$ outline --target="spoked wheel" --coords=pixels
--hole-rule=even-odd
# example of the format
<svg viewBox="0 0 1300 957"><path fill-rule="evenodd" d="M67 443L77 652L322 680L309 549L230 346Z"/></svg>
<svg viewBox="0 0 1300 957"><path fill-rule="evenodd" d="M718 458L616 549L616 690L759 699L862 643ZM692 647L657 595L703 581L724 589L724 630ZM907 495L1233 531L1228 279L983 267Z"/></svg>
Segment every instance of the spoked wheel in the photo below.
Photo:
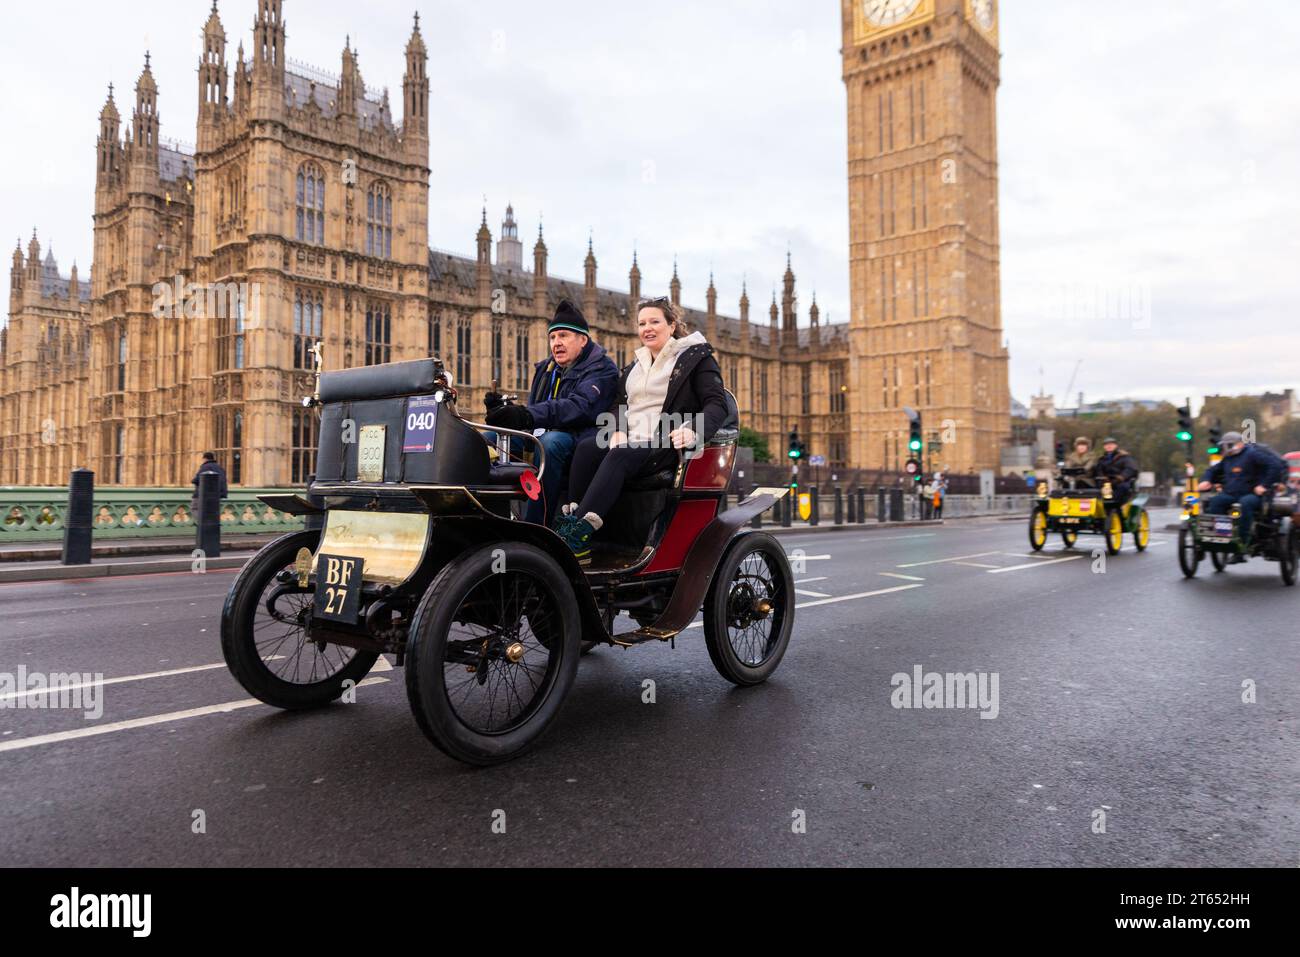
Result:
<svg viewBox="0 0 1300 957"><path fill-rule="evenodd" d="M1300 563L1300 545L1297 541L1297 536L1294 531L1281 537L1279 562L1283 584L1287 586L1294 586L1297 578L1297 568Z"/></svg>
<svg viewBox="0 0 1300 957"><path fill-rule="evenodd" d="M784 549L772 536L760 533L745 533L728 548L706 597L704 607L704 627L707 650L720 675L737 685L746 686L762 683L774 672L787 648L792 630L794 611L794 591L792 574Z"/></svg>
<svg viewBox="0 0 1300 957"><path fill-rule="evenodd" d="M1121 550L1124 532L1124 524L1120 511L1116 509L1107 512L1104 536L1107 554L1112 555L1118 554Z"/></svg>
<svg viewBox="0 0 1300 957"><path fill-rule="evenodd" d="M323 706L341 696L346 681L359 682L370 670L379 655L308 639L305 628L313 604L314 590L299 587L294 569L296 555L301 548L314 549L319 541L319 531L303 531L284 536L267 544L244 567L231 587L222 612L221 642L224 658L232 674L251 695L268 704L285 709L302 709Z"/></svg>
<svg viewBox="0 0 1300 957"><path fill-rule="evenodd" d="M1139 552L1145 551L1150 542L1150 518L1147 510L1143 509L1138 513L1133 532L1133 536L1135 547Z"/></svg>
<svg viewBox="0 0 1300 957"><path fill-rule="evenodd" d="M1030 518L1028 535L1030 545L1036 552L1044 547L1047 537L1047 515L1041 510L1036 508Z"/></svg>
<svg viewBox="0 0 1300 957"><path fill-rule="evenodd" d="M571 584L554 560L539 548L521 543L491 543L447 565L428 587L413 617L408 641L406 683L409 703L421 729L440 750L454 758L474 765L490 765L514 758L532 746L557 715L576 675L581 639L581 620Z"/></svg>
<svg viewBox="0 0 1300 957"><path fill-rule="evenodd" d="M1212 564L1216 572L1222 572L1226 569L1229 559L1228 553L1218 551L1214 551L1209 553Z"/></svg>
<svg viewBox="0 0 1300 957"><path fill-rule="evenodd" d="M1184 527L1179 529L1178 546L1178 558L1180 567L1186 577L1190 578L1195 576L1203 553L1197 548L1194 536L1189 528Z"/></svg>
<svg viewBox="0 0 1300 957"><path fill-rule="evenodd" d="M1066 548L1073 548L1077 542L1078 534L1076 530L1063 530L1061 533L1064 544Z"/></svg>

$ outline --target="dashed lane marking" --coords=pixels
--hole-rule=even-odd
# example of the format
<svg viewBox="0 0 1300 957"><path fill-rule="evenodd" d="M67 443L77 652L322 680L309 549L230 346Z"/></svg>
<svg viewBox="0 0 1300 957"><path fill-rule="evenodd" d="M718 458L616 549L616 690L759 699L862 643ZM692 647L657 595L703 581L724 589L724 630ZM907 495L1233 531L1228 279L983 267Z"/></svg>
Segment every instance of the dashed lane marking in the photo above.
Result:
<svg viewBox="0 0 1300 957"><path fill-rule="evenodd" d="M794 590L795 594L811 597L822 598L830 597L828 593L822 593L814 591L796 588Z"/></svg>
<svg viewBox="0 0 1300 957"><path fill-rule="evenodd" d="M1001 567L1001 566L983 563L961 561L953 563L955 564L970 567L986 569L993 569Z"/></svg>
<svg viewBox="0 0 1300 957"><path fill-rule="evenodd" d="M1060 558L1046 560L1019 565L987 569L987 573L996 573L1007 572L1029 568L1036 568L1059 563L1080 560L1086 557L1085 555L1073 555Z"/></svg>
<svg viewBox="0 0 1300 957"><path fill-rule="evenodd" d="M896 565L899 568L912 568L944 563L955 562L994 555L1003 554L998 551L987 551L985 552L926 561L907 563Z"/></svg>
<svg viewBox="0 0 1300 957"><path fill-rule="evenodd" d="M921 584L908 584L866 592L805 602L796 604L794 608L799 609L836 603L883 595L923 587ZM703 620L698 620L686 626L686 630L703 626Z"/></svg>
<svg viewBox="0 0 1300 957"><path fill-rule="evenodd" d="M896 573L886 572L880 572L879 574L883 576L910 581L925 581L925 579L921 577Z"/></svg>
<svg viewBox="0 0 1300 957"><path fill-rule="evenodd" d="M11 741L0 742L0 752L11 751L84 738L215 714L227 713L250 707L265 704L257 699L242 699L210 706L131 719L108 724L88 727L19 739ZM358 683L357 687L389 682L389 678L375 677L365 679Z"/></svg>
<svg viewBox="0 0 1300 957"><path fill-rule="evenodd" d="M827 580L827 576L821 576L817 577L794 580L795 585L810 583L825 580Z"/></svg>

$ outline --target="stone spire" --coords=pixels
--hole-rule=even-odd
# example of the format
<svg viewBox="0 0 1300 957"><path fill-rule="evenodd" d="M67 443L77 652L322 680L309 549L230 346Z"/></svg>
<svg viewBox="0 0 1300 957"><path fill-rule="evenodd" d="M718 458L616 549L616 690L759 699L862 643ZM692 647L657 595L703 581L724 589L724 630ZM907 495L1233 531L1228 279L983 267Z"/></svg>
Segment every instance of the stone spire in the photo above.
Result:
<svg viewBox="0 0 1300 957"><path fill-rule="evenodd" d="M678 275L676 258L674 255L673 273L670 285L670 296L672 304L680 310L681 306L681 283Z"/></svg>

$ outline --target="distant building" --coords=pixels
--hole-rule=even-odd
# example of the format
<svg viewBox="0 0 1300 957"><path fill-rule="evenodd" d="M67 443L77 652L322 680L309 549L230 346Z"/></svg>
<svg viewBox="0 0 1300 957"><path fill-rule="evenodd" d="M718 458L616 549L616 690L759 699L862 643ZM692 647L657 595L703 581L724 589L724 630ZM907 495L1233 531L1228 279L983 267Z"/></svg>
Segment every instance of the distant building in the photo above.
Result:
<svg viewBox="0 0 1300 957"><path fill-rule="evenodd" d="M1038 418L1054 418L1058 415L1053 396L1048 394L1040 394L1031 397L1031 402L1027 417L1032 420Z"/></svg>

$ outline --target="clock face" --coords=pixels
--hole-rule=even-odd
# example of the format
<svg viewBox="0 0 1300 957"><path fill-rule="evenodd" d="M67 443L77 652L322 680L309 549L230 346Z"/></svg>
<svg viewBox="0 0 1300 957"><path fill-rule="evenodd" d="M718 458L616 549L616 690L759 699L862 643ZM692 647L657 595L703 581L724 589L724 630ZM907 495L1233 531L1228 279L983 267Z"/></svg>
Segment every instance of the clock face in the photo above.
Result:
<svg viewBox="0 0 1300 957"><path fill-rule="evenodd" d="M881 27L891 26L900 23L912 14L920 4L920 0L863 0L863 12L867 21L874 26Z"/></svg>
<svg viewBox="0 0 1300 957"><path fill-rule="evenodd" d="M977 24L986 31L993 29L995 18L995 11L994 0L970 0L973 17Z"/></svg>

